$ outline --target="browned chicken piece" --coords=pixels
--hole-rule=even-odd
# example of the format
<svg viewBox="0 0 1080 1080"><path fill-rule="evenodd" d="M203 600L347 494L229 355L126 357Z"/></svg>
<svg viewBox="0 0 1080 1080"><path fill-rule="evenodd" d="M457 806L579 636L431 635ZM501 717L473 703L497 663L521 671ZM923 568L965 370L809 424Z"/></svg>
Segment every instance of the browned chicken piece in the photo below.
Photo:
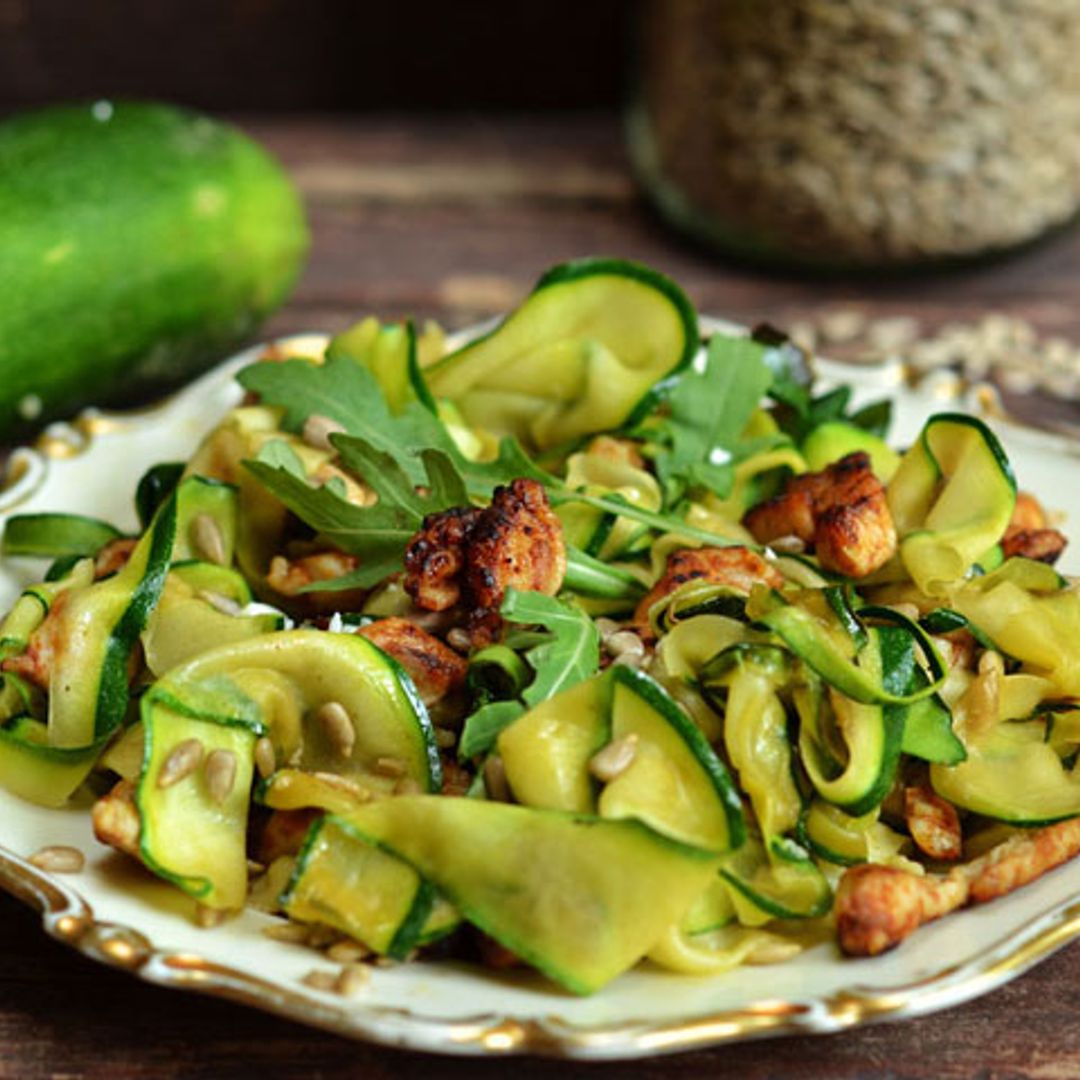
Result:
<svg viewBox="0 0 1080 1080"><path fill-rule="evenodd" d="M94 834L97 840L131 856L141 860L140 847L141 822L135 800L135 782L121 779L110 791L95 802L90 813Z"/></svg>
<svg viewBox="0 0 1080 1080"><path fill-rule="evenodd" d="M43 690L48 691L53 666L68 642L71 629L67 624L64 614L72 594L65 591L57 595L43 621L30 635L24 652L0 661L0 671L7 672L17 675ZM133 681L141 669L143 656L141 643L136 642L128 656L127 673L129 682Z"/></svg>
<svg viewBox="0 0 1080 1080"><path fill-rule="evenodd" d="M757 553L743 546L729 546L676 550L668 558L664 573L638 604L633 621L642 627L648 625L648 612L655 603L689 581L700 580L710 584L725 585L747 595L755 585L762 584L779 589L785 581L778 570Z"/></svg>
<svg viewBox="0 0 1080 1080"><path fill-rule="evenodd" d="M101 548L95 557L94 575L95 579L100 579L115 573L125 566L138 542L136 538L121 537L110 541Z"/></svg>
<svg viewBox="0 0 1080 1080"><path fill-rule="evenodd" d="M464 797L473 783L473 776L469 771L453 760L444 760L442 764L442 772L443 776L441 794L447 796Z"/></svg>
<svg viewBox="0 0 1080 1080"><path fill-rule="evenodd" d="M789 480L783 492L749 510L742 522L760 543L766 543L794 535L814 549L823 568L850 577L865 577L885 564L896 552L897 537L882 483L873 473L868 453L855 451L819 472L800 475Z"/></svg>
<svg viewBox="0 0 1080 1080"><path fill-rule="evenodd" d="M479 507L456 507L426 517L419 532L411 539L404 557L406 591L418 606L430 611L445 611L459 603L462 595L462 578L466 561L466 546L482 511Z"/></svg>
<svg viewBox="0 0 1080 1080"><path fill-rule="evenodd" d="M782 492L752 507L743 517L743 523L759 543L766 543L786 537L796 537L809 548L813 548L816 526L815 503L823 493L826 486L825 473L805 473L789 479Z"/></svg>
<svg viewBox="0 0 1080 1080"><path fill-rule="evenodd" d="M412 680L425 704L430 706L464 685L469 663L446 644L408 620L400 617L387 617L359 628L358 633L372 642L400 663Z"/></svg>
<svg viewBox="0 0 1080 1080"><path fill-rule="evenodd" d="M627 464L635 468L643 468L644 461L635 442L606 435L600 435L591 440L586 449L586 453L617 463Z"/></svg>
<svg viewBox="0 0 1080 1080"><path fill-rule="evenodd" d="M1040 502L1035 496L1028 492L1021 491L1017 493L1016 501L1012 515L1006 530L1006 536L1013 532L1023 532L1040 530L1047 527L1048 523L1046 514Z"/></svg>
<svg viewBox="0 0 1080 1080"><path fill-rule="evenodd" d="M949 669L973 669L978 645L973 635L966 628L939 635L934 635L931 639L941 654L946 664Z"/></svg>
<svg viewBox="0 0 1080 1080"><path fill-rule="evenodd" d="M29 636L26 648L21 654L9 657L0 662L0 671L16 675L44 690L48 690L53 664L65 645L65 628L62 613L70 599L70 592L61 592L56 596L48 613L42 622Z"/></svg>
<svg viewBox="0 0 1080 1080"><path fill-rule="evenodd" d="M551 508L541 484L523 477L495 490L491 504L485 508L456 508L429 516L405 552L405 589L419 607L438 612L459 604L464 605L474 646L496 639L502 623L498 611L508 588L554 595L560 589L566 570L566 552L561 523Z"/></svg>
<svg viewBox="0 0 1080 1080"><path fill-rule="evenodd" d="M471 601L480 612L497 613L508 588L555 595L561 587L566 571L566 551L561 522L551 509L543 486L535 481L519 477L508 486L496 488L491 504L482 512L470 537L465 575L466 587Z"/></svg>
<svg viewBox="0 0 1080 1080"><path fill-rule="evenodd" d="M267 819L259 840L257 855L259 862L268 865L281 856L294 855L298 853L313 821L321 814L320 810L308 808L292 810L273 810Z"/></svg>
<svg viewBox="0 0 1080 1080"><path fill-rule="evenodd" d="M1067 538L1059 531L1052 528L1013 531L1006 534L1001 543L1003 553L1005 557L1021 556L1053 565L1063 552L1067 544Z"/></svg>
<svg viewBox="0 0 1080 1080"><path fill-rule="evenodd" d="M1072 819L1036 831L1013 836L971 863L954 868L946 877L920 876L900 869L874 865L855 866L845 871L837 893L835 909L840 947L850 955L874 956L894 946L923 924L970 903L984 903L1004 895L1032 881L1080 853L1080 819Z"/></svg>
<svg viewBox="0 0 1080 1080"><path fill-rule="evenodd" d="M270 589L291 602L287 605L293 614L307 616L359 608L368 594L366 589L346 589L323 593L319 592L303 593L303 589L314 582L329 581L346 575L358 566L357 556L332 550L308 554L292 560L280 554L272 558L265 580Z"/></svg>
<svg viewBox="0 0 1080 1080"><path fill-rule="evenodd" d="M845 871L836 894L835 907L839 945L849 955L874 956L894 947L922 925L963 906L968 898L969 886L966 878L956 870L945 877L921 876L899 868L864 863Z"/></svg>
<svg viewBox="0 0 1080 1080"><path fill-rule="evenodd" d="M904 788L904 814L907 827L916 846L925 854L934 859L944 861L956 861L962 856L962 832L958 813L954 806L927 787L918 785Z"/></svg>
<svg viewBox="0 0 1080 1080"><path fill-rule="evenodd" d="M971 902L983 903L1006 894L1034 880L1049 870L1080 854L1080 819L1071 819L1035 831L1014 836L1005 841L971 864L976 869L971 877Z"/></svg>
<svg viewBox="0 0 1080 1080"><path fill-rule="evenodd" d="M325 551L308 555L292 560L280 555L273 557L266 578L271 588L282 595L291 597L299 594L304 588L312 583L336 579L356 569L358 562L356 556L338 551Z"/></svg>
<svg viewBox="0 0 1080 1080"><path fill-rule="evenodd" d="M1067 543L1066 537L1056 529L1050 528L1047 516L1039 500L1027 492L1018 492L1013 513L1002 540L1002 547L1005 557L1020 556L1053 564L1062 553Z"/></svg>

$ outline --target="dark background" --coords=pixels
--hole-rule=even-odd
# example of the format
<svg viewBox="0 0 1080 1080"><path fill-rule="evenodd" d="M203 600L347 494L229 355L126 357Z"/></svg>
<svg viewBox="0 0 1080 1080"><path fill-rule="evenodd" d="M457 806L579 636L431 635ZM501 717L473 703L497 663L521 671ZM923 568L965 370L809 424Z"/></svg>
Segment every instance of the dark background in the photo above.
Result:
<svg viewBox="0 0 1080 1080"><path fill-rule="evenodd" d="M626 0L566 0L462 2L335 0L0 0L0 109L61 99L106 96L158 97L210 110L361 112L369 110L486 108L499 110L610 107L618 103L626 27L633 4Z"/></svg>

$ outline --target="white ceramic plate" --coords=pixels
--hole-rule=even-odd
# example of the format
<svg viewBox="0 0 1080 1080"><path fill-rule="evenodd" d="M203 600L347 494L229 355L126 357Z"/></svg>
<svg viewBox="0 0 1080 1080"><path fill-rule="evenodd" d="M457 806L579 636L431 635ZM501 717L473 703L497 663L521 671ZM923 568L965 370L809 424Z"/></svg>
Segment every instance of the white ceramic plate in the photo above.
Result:
<svg viewBox="0 0 1080 1080"><path fill-rule="evenodd" d="M315 952L266 939L260 932L269 919L252 911L214 931L192 925L188 900L93 840L85 806L56 811L34 807L0 791L0 816L4 822L0 852L0 885L42 909L45 930L90 956L157 983L222 996L350 1036L422 1050L461 1054L532 1053L593 1059L638 1057L769 1035L834 1031L878 1020L908 1017L943 1008L991 990L1080 935L1080 863L1063 867L1010 897L933 923L891 954L869 960L843 959L832 945L818 946L791 963L710 978L682 977L641 966L587 1000L575 998L528 974L498 975L454 963L416 964L375 970L369 987L351 1000L310 989L300 981L313 967L327 966ZM0 514L48 510L80 511L135 527L130 494L148 464L187 457L203 433L240 396L231 374L255 356L254 350L226 363L159 408L122 417L88 413L73 426L53 427L35 452L19 452L15 483L0 495ZM1023 485L1068 515L1066 530L1080 522L1080 485L1074 484L1078 448L1064 440L994 421ZM853 382L864 400L887 393L895 401L895 439L908 441L940 400L904 389L898 364L863 370L823 363L824 378ZM79 876L49 876L24 859L46 844L72 844L87 854L87 867ZM19 560L0 567L0 609L6 608L23 585L40 577L40 567ZM1074 531L1076 545L1063 569L1075 574L1080 566L1080 531Z"/></svg>

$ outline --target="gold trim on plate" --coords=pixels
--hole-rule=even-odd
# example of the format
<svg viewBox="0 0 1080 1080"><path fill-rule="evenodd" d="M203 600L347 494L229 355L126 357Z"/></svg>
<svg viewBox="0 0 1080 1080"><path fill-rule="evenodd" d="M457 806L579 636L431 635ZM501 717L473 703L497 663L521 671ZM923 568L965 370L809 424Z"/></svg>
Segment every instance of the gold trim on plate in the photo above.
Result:
<svg viewBox="0 0 1080 1080"><path fill-rule="evenodd" d="M635 1020L581 1027L555 1015L543 1019L485 1014L451 1021L406 1009L365 1002L339 1005L192 953L160 950L140 930L96 919L90 904L69 884L43 872L15 854L0 847L0 887L41 912L44 931L92 959L166 987L195 991L273 1013L345 1036L396 1046L403 1044L457 1054L496 1056L523 1054L560 1058L629 1058L677 1052L776 1035L824 1033L938 1010L979 996L1015 977L1080 936L1080 900L1067 901L1038 917L1008 941L991 943L971 960L924 979L893 988L853 987L825 997L803 1001L761 1000L744 1007L673 1021Z"/></svg>

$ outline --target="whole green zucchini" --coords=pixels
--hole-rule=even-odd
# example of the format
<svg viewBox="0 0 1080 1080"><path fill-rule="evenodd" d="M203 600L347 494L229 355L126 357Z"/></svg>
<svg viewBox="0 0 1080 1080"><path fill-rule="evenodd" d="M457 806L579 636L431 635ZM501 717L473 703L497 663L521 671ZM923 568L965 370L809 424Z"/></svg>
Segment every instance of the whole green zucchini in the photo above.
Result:
<svg viewBox="0 0 1080 1080"><path fill-rule="evenodd" d="M309 243L299 196L278 164L243 133L207 117L158 103L100 103L56 106L16 116L0 124L0 440L10 440L84 405L118 404L138 400L175 385L209 366L251 335L261 319L282 302L297 277Z"/></svg>

